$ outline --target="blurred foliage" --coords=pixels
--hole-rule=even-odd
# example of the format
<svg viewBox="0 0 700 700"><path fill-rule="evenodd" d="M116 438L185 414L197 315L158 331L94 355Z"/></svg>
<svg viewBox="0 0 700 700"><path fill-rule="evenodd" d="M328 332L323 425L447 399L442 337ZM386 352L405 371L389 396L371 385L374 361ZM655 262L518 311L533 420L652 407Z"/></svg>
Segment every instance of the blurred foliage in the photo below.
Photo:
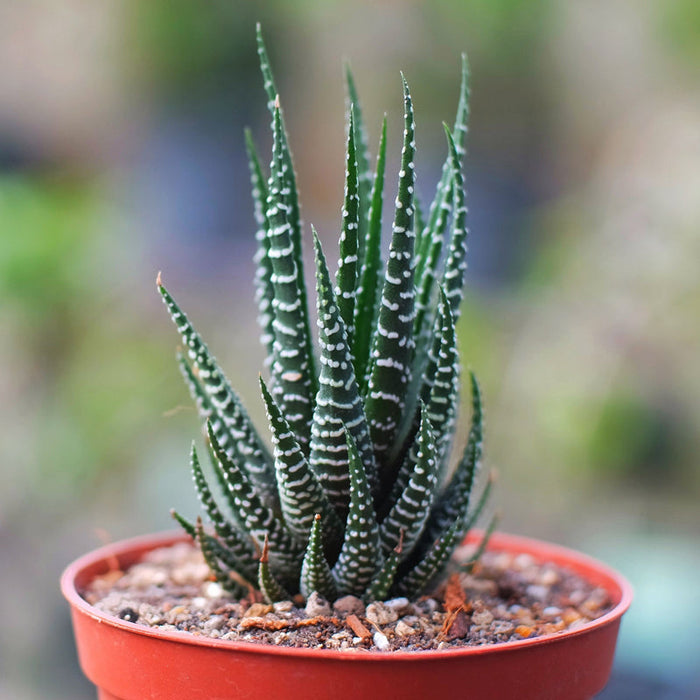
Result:
<svg viewBox="0 0 700 700"><path fill-rule="evenodd" d="M202 3L185 0L151 0L144 2L137 0L128 3L126 26L131 44L135 50L126 60L134 78L159 94L194 101L208 93L214 93L226 103L228 95L248 93L253 78L257 81L258 69L254 30L256 22L262 22L264 26L276 24L275 3L252 3L245 0L212 0Z"/></svg>
<svg viewBox="0 0 700 700"><path fill-rule="evenodd" d="M152 83L160 89L172 87L185 91L197 90L213 86L220 86L222 77L238 68L239 63L252 53L255 57L251 29L253 21L254 5L250 3L217 2L205 3L193 3L188 0L154 1L130 3L131 16L127 24L133 33L137 52L133 59L148 67Z"/></svg>
<svg viewBox="0 0 700 700"><path fill-rule="evenodd" d="M551 0L492 0L487 3L476 0L435 0L422 6L426 26L441 34L447 33L453 40L450 44L455 44L460 33L466 32L469 38L468 51L484 56L492 71L507 69L521 72L536 52L537 47L550 27L553 7Z"/></svg>
<svg viewBox="0 0 700 700"><path fill-rule="evenodd" d="M38 178L4 176L0 181L0 215L4 232L0 253L0 293L6 302L16 306L30 326L38 330L56 314L57 309L64 309L75 295L90 288L91 275L85 264L95 243L92 234L98 215L94 192L81 183Z"/></svg>
<svg viewBox="0 0 700 700"><path fill-rule="evenodd" d="M105 241L109 216L96 185L73 181L8 176L0 181L0 220L5 231L0 252L0 293L3 299L5 325L0 336L0 353L20 352L19 362L5 389L19 416L11 415L2 430L13 431L13 420L20 420L20 430L34 436L17 455L6 454L7 469L16 473L15 489L23 482L27 491L20 490L19 497L50 498L55 506L64 498L74 499L79 491L90 487L101 470L124 471L136 465L137 447L158 422L164 394L169 396L169 388L163 386L161 338L143 332L147 321L124 296L118 272ZM3 449L10 450L9 434Z"/></svg>
<svg viewBox="0 0 700 700"><path fill-rule="evenodd" d="M659 7L661 18L659 29L661 35L671 53L680 58L697 74L700 70L700 3L695 0L665 0Z"/></svg>
<svg viewBox="0 0 700 700"><path fill-rule="evenodd" d="M674 415L663 407L655 404L653 400L643 396L632 387L614 387L601 407L594 407L594 416L598 417L590 435L590 442L587 458L592 469L641 482L648 482L650 486L671 485L678 478L679 460L679 445L686 437L683 433L682 416Z"/></svg>

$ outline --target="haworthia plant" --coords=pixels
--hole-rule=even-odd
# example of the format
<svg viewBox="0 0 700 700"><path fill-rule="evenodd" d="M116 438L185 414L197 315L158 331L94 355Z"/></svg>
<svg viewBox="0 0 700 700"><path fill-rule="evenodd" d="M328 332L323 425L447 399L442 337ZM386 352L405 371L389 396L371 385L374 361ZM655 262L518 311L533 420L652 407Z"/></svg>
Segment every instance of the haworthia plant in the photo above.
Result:
<svg viewBox="0 0 700 700"><path fill-rule="evenodd" d="M454 133L446 128L447 156L427 221L423 221L415 194L415 128L412 97L403 75L404 133L388 258L382 261L381 236L387 138L385 117L374 172L371 168L365 124L352 74L346 69L349 99L344 198L339 238L339 261L334 284L318 236L313 232L316 273L317 356L314 347L303 265L300 209L292 158L280 103L259 27L258 51L272 124L272 153L267 174L249 131L246 137L257 229L256 298L269 379L259 379L273 450L263 440L217 362L184 312L158 278L158 289L179 332L184 350L177 355L180 369L205 425L214 489L193 445L189 462L199 497L211 526L172 513L200 547L215 579L237 597L257 587L267 602L315 592L329 599L348 594L376 600L395 595L419 596L444 570L453 551L484 511L490 495L491 481L475 499L483 436L482 396L476 378L470 373L472 405L471 428L463 454L450 474L448 467L456 426L459 400L459 366L455 326L463 293L467 236L464 182L461 167L468 110L467 68L465 59Z"/></svg>

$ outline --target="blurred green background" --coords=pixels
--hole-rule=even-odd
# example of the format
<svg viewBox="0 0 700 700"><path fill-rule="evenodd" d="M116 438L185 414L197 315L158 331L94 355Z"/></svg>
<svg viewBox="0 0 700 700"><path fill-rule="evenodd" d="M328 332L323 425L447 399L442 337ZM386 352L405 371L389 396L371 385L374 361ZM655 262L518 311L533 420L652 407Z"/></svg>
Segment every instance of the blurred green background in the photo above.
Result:
<svg viewBox="0 0 700 700"><path fill-rule="evenodd" d="M178 341L154 288L158 270L195 320L256 418L263 418L256 387L260 361L252 300L253 223L242 131L249 124L267 153L267 120L254 43L254 22L262 21L287 117L302 194L304 220L318 227L333 259L343 189L344 59L353 66L375 150L381 116L390 116L388 197L395 185L401 131L401 69L411 84L417 115L419 193L428 202L445 153L441 121L453 121L462 50L471 57L473 101L467 172L472 233L466 307L460 329L463 360L481 376L488 409L487 462L500 473L496 498L504 529L579 547L624 571L636 588L636 602L625 620L613 680L603 698L684 698L699 697L700 441L700 4L690 0L492 0L378 1L103 0L0 0L0 620L0 697L16 700L94 698L75 661L67 608L56 586L66 562L102 542L171 526L168 509L197 512L187 464L188 445L199 428L173 357Z"/></svg>

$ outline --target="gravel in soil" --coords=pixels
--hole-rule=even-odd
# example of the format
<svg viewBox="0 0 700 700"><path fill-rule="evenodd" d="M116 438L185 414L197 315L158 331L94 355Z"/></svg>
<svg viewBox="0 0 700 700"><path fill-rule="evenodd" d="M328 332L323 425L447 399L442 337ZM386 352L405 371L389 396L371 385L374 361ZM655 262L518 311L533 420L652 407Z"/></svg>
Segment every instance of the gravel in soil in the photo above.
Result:
<svg viewBox="0 0 700 700"><path fill-rule="evenodd" d="M560 633L580 627L606 613L613 606L605 590L550 562L538 562L529 555L486 551L470 573L454 572L434 594L412 601L402 598L366 604L354 596L341 597L332 604L313 593L306 602L301 597L268 605L253 590L246 600L233 600L211 577L199 551L190 544L182 543L153 551L125 572L114 570L93 580L82 596L95 608L134 624L220 639L273 644L279 646L367 651L446 649L511 641ZM466 560L470 551L457 551L455 561Z"/></svg>

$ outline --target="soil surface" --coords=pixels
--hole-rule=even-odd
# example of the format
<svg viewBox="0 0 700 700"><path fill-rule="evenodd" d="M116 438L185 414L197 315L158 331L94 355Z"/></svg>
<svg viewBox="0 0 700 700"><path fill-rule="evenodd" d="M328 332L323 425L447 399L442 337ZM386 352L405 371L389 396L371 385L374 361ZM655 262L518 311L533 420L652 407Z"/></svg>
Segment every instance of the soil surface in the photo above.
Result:
<svg viewBox="0 0 700 700"><path fill-rule="evenodd" d="M300 598L269 605L261 601L260 594L252 591L246 600L233 600L212 579L199 551L190 544L182 543L150 552L145 559L125 572L116 569L94 580L82 596L100 610L134 624L221 639L273 644L279 646L369 651L444 649L525 639L575 629L603 615L612 607L608 593L553 563L537 563L530 555L486 552L470 573L454 572L434 594L412 601L402 598L366 604L353 596L342 597L331 604L313 593L306 602ZM469 553L457 551L456 560L466 561Z"/></svg>

